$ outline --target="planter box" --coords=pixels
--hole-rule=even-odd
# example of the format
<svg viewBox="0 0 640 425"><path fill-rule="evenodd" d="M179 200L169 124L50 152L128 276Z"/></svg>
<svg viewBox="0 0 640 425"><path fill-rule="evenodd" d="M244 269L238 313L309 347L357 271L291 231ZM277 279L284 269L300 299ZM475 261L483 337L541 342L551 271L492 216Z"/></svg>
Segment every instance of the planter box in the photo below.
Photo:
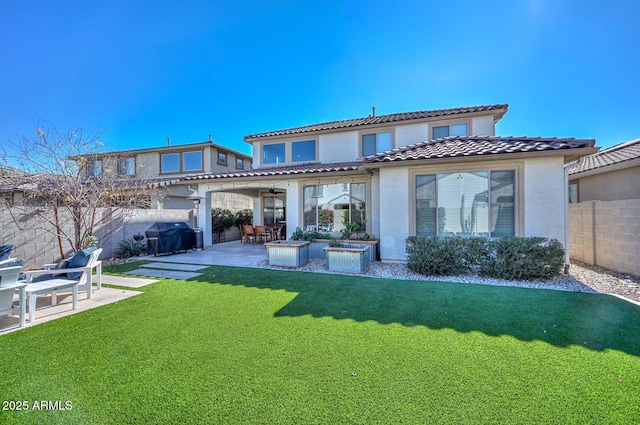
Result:
<svg viewBox="0 0 640 425"><path fill-rule="evenodd" d="M267 250L268 264L272 266L295 267L299 267L308 263L309 259L309 248L310 242L306 241L272 241L264 244Z"/></svg>
<svg viewBox="0 0 640 425"><path fill-rule="evenodd" d="M359 244L359 245L346 244L336 247L332 247L328 246L324 248L326 256L328 267L330 271L357 273L363 273L368 269L370 262L370 245Z"/></svg>
<svg viewBox="0 0 640 425"><path fill-rule="evenodd" d="M370 247L369 251L367 252L369 263L377 260L378 244L378 240L346 240L344 241L340 241L341 245L347 244L348 245L366 245ZM327 247L330 241L326 239L316 239L312 241L309 250L309 254L310 258L317 258L326 259L324 248Z"/></svg>

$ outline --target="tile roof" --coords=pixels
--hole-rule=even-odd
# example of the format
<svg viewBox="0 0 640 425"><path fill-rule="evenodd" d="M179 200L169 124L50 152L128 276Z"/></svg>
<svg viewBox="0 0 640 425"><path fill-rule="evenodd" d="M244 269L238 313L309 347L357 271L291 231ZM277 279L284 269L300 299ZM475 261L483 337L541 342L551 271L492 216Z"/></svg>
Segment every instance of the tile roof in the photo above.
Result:
<svg viewBox="0 0 640 425"><path fill-rule="evenodd" d="M594 146L596 140L588 139L561 138L521 137L508 136L504 137L494 136L489 137L473 136L457 136L425 141L364 158L364 163L379 163L399 161L429 159L453 158L515 153L550 151L590 147Z"/></svg>
<svg viewBox="0 0 640 425"><path fill-rule="evenodd" d="M398 113L345 120L328 122L286 129L255 134L245 136L245 141L273 136L279 136L301 134L321 131L350 128L376 124L394 123L393 122L440 117L446 117L468 113L497 111L504 110L496 116L496 121L502 118L508 108L508 104L496 104L492 105L486 105L433 110Z"/></svg>
<svg viewBox="0 0 640 425"><path fill-rule="evenodd" d="M571 175L598 169L613 165L622 163L640 158L640 138L634 140L618 144L591 155L579 159L568 164L567 165L568 174Z"/></svg>
<svg viewBox="0 0 640 425"><path fill-rule="evenodd" d="M307 163L277 167L268 167L256 169L241 170L225 173L219 173L199 174L189 175L179 179L181 181L211 180L232 178L249 177L258 177L281 176L333 172L356 171L362 171L362 161L351 161L353 162L331 163L326 164L318 163Z"/></svg>

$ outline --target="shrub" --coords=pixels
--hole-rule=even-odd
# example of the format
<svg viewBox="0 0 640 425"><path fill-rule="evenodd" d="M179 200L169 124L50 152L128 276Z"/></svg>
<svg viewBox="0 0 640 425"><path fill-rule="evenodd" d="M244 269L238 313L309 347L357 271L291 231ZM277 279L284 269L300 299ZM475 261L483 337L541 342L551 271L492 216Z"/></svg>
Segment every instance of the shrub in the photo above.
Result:
<svg viewBox="0 0 640 425"><path fill-rule="evenodd" d="M455 275L467 272L474 268L479 268L479 274L483 276L512 280L548 279L561 273L564 265L565 251L558 240L539 237L514 237L492 240L480 237L414 237L407 238L408 268L414 272L426 275Z"/></svg>
<svg viewBox="0 0 640 425"><path fill-rule="evenodd" d="M234 215L233 224L234 225L240 228L244 225L248 225L253 223L253 212L250 208L237 211Z"/></svg>
<svg viewBox="0 0 640 425"><path fill-rule="evenodd" d="M565 250L558 240L539 237L511 237L491 241L488 254L480 265L480 274L484 276L512 280L548 279L561 273L565 259Z"/></svg>
<svg viewBox="0 0 640 425"><path fill-rule="evenodd" d="M425 275L454 275L461 274L469 270L469 265L462 254L464 251L464 238L458 237L420 237L414 236L407 239L408 267L411 271Z"/></svg>
<svg viewBox="0 0 640 425"><path fill-rule="evenodd" d="M121 241L117 250L116 253L120 258L128 258L141 255L145 252L146 248L146 243L142 240L136 240L132 238L127 240Z"/></svg>
<svg viewBox="0 0 640 425"><path fill-rule="evenodd" d="M297 227L291 236L291 240L302 240L304 236L304 233L300 227Z"/></svg>
<svg viewBox="0 0 640 425"><path fill-rule="evenodd" d="M306 241L312 241L315 239L331 239L331 235L328 233L324 233L316 231L308 231L303 233L302 239Z"/></svg>
<svg viewBox="0 0 640 425"><path fill-rule="evenodd" d="M220 242L220 235L228 229L233 226L234 220L234 215L231 211L227 209L217 208L212 208L212 228L213 232L216 236L216 240Z"/></svg>

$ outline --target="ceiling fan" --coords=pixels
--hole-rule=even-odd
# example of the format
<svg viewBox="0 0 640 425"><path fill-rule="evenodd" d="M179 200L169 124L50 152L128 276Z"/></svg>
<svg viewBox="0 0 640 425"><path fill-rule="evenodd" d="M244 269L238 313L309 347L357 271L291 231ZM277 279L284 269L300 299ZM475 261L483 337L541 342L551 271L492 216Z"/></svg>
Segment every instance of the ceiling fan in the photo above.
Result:
<svg viewBox="0 0 640 425"><path fill-rule="evenodd" d="M270 188L268 191L269 193L274 194L280 194L285 192L282 191L277 191L273 188Z"/></svg>

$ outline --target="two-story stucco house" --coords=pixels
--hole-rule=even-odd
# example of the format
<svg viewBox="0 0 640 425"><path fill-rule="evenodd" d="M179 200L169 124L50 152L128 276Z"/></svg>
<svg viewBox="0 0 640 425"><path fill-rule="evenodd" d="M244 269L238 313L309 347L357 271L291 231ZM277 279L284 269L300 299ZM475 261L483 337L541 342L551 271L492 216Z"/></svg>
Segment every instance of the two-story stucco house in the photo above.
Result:
<svg viewBox="0 0 640 425"><path fill-rule="evenodd" d="M394 261L406 259L405 240L409 235L483 235L488 237L521 236L543 236L555 238L567 245L567 178L563 165L572 159L595 152L595 140L495 136L495 125L507 112L508 104L491 105L399 113L323 123L250 135L244 139L253 146L253 165L252 169L194 173L172 183L198 185L199 196L206 198L199 208L199 223L209 223L211 201L217 194L227 192L241 193L253 197L254 223L285 222L288 236L297 228L338 232L345 221L366 222L367 232L379 238L381 260ZM211 231L204 231L206 245L211 243Z"/></svg>
<svg viewBox="0 0 640 425"><path fill-rule="evenodd" d="M242 153L212 142L211 139L205 142L177 145L172 145L168 142L168 146L107 152L92 156L85 168L86 178L107 174L111 177L126 179L140 179L156 185L195 173L217 173L248 170L252 168L252 157ZM174 209L178 208L189 209L193 207L193 200L187 199L195 193L186 185L163 185L164 189L160 198L150 200L150 207L155 208Z"/></svg>

